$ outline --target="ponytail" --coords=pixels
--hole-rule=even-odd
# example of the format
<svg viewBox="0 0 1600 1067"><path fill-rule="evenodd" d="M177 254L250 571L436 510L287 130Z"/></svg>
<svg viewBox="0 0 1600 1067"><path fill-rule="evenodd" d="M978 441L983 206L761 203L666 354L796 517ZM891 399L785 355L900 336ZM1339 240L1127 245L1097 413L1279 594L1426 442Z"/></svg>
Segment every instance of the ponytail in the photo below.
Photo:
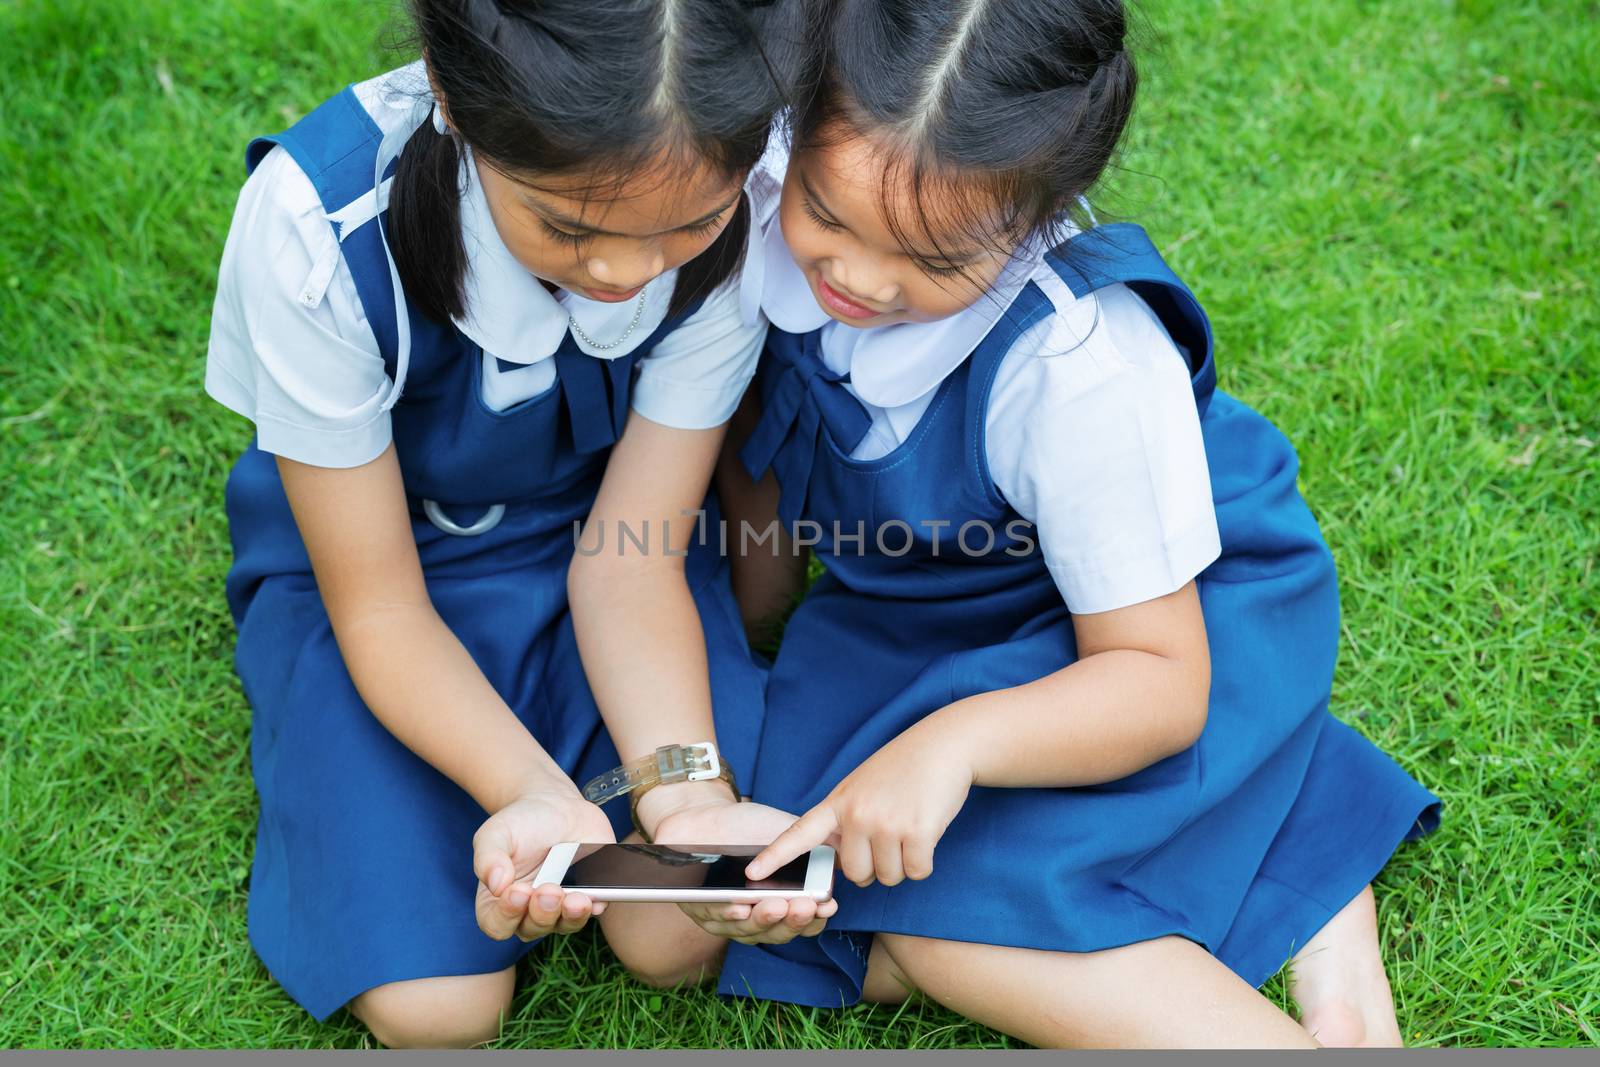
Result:
<svg viewBox="0 0 1600 1067"><path fill-rule="evenodd" d="M410 137L399 158L389 201L391 246L403 287L416 307L440 322L464 317L467 256L461 232L464 150L515 176L598 174L602 182L657 165L665 148L677 158L718 168L731 176L747 172L762 157L774 116L787 104L807 49L803 0L410 0L418 48L427 59L434 90L448 105L452 132L442 134L427 122ZM725 282L740 266L749 226L749 207L742 199L733 219L707 250L680 268L669 310L678 313Z"/></svg>
<svg viewBox="0 0 1600 1067"><path fill-rule="evenodd" d="M438 133L432 122L424 122L407 142L398 160L389 199L389 233L391 250L409 302L432 318L443 323L465 317L465 278L467 259L461 228L462 158L453 135Z"/></svg>

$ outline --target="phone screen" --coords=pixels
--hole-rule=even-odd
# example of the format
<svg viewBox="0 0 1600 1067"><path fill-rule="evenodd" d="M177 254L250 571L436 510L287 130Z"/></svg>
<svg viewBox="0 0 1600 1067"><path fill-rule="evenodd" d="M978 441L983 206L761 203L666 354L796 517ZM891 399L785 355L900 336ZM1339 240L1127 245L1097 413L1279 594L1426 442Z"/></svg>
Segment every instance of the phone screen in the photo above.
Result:
<svg viewBox="0 0 1600 1067"><path fill-rule="evenodd" d="M804 887L810 854L802 855L759 882L745 878L744 868L763 846L609 844L580 846L575 859L562 879L562 886L623 889L642 888L702 888L726 890L771 890L801 892Z"/></svg>

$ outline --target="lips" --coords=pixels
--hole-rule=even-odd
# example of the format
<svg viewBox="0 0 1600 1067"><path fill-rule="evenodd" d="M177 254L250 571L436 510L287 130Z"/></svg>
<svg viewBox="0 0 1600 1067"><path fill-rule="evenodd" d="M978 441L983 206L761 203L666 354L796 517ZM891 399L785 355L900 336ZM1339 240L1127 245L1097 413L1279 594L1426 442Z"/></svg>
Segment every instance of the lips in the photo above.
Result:
<svg viewBox="0 0 1600 1067"><path fill-rule="evenodd" d="M819 275L817 279L818 294L826 307L843 317L860 320L878 317L880 313L853 300L833 288Z"/></svg>
<svg viewBox="0 0 1600 1067"><path fill-rule="evenodd" d="M636 297L644 287L640 286L631 290L618 292L605 290L584 289L580 290L584 296L593 300L611 303L622 302Z"/></svg>

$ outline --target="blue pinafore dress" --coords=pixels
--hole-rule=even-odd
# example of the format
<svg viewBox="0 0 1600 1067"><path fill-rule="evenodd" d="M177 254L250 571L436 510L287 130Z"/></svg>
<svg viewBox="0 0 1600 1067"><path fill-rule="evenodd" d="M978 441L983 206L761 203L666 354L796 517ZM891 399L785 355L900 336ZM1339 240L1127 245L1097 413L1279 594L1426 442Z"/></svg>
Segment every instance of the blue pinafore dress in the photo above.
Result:
<svg viewBox="0 0 1600 1067"><path fill-rule="evenodd" d="M1222 555L1197 579L1212 653L1209 721L1196 745L1123 779L1083 788L975 790L936 848L932 877L891 887L837 884L840 909L822 936L777 947L732 945L720 981L721 992L836 1007L858 1001L874 932L1083 953L1174 934L1202 944L1252 985L1260 985L1377 873L1400 842L1436 826L1438 801L1375 746L1327 712L1340 621L1334 562L1296 486L1297 459L1289 443L1267 420L1216 388L1208 319L1138 227L1120 223L1079 234L1046 258L1077 299L1120 281L1144 298L1190 361L1221 537ZM758 380L763 413L741 455L754 477L773 469L782 489L780 516L819 524L824 572L788 622L767 686L767 716L753 786L755 800L796 812L808 810L859 764L919 719L963 697L1034 681L1075 660L1071 616L1020 519L997 491L985 464L984 426L989 394L1000 362L1023 331L1055 309L1032 281L973 354L944 380L911 436L889 454L867 462L849 459L870 418L819 356L819 335L771 331ZM970 553L954 549L953 538L969 522ZM985 528L997 534L985 553Z"/></svg>
<svg viewBox="0 0 1600 1067"><path fill-rule="evenodd" d="M494 942L475 925L472 835L487 816L469 796L392 736L364 704L347 673L272 457L251 445L232 470L225 495L235 558L227 580L227 598L238 629L236 667L252 709L252 767L261 805L249 898L249 938L266 967L295 1000L321 1021L356 995L379 984L421 977L498 972L531 947L515 939ZM580 782L618 763L582 670L564 588L577 524L589 514L609 452L627 421L632 373L639 359L694 311L692 307L669 318L631 354L607 361L581 353L569 333L556 355L557 379L547 392L500 412L481 402L482 349L454 327L409 314L410 356L403 397L391 412L393 434L428 592L438 612L500 695L554 760ZM752 768L761 715L763 677L748 651L721 557L697 546L685 564L705 633L721 753L744 781ZM253 142L246 159L252 169L275 143L287 150L311 180L330 215L372 193L381 132L349 88L282 134ZM339 236L362 303L391 373L395 375L398 322L389 266L378 219ZM611 812L619 833L627 830L624 806Z"/></svg>

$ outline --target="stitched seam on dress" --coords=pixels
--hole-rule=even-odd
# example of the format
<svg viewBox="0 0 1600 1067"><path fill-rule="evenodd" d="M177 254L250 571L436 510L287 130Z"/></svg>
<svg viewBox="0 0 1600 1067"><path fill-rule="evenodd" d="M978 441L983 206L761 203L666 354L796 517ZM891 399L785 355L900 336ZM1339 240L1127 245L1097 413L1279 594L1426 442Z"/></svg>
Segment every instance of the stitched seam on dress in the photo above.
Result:
<svg viewBox="0 0 1600 1067"><path fill-rule="evenodd" d="M1398 800L1385 807L1381 817L1374 819L1368 833L1359 844L1346 851L1360 853L1373 843L1390 822L1390 817L1402 808L1401 802ZM1256 877L1268 879L1329 910L1330 916L1347 903L1346 901L1338 905L1330 905L1320 898L1307 893L1298 887L1285 882L1279 878L1258 869ZM1389 861L1387 856L1378 870ZM1417 820L1414 816L1410 825L1415 825ZM1395 842L1397 847L1402 842Z"/></svg>
<svg viewBox="0 0 1600 1067"><path fill-rule="evenodd" d="M1005 351L995 361L981 386L976 408L972 438L973 461L975 470L988 503L1003 509L1010 506L994 484L992 472L987 461L987 412L995 380L1004 361L1026 330L1020 330L1008 341ZM971 389L970 370L967 387Z"/></svg>
<svg viewBox="0 0 1600 1067"><path fill-rule="evenodd" d="M848 463L842 465L846 471L859 475L877 475L893 470L911 460L918 452L921 442L917 441L917 447L908 448L905 454L892 462L880 467L860 468ZM940 394L923 418L931 425L931 421L945 405L952 390L941 389ZM932 432L931 428L922 432L921 437Z"/></svg>
<svg viewBox="0 0 1600 1067"><path fill-rule="evenodd" d="M358 119L364 120L365 136L346 152L330 162L320 170L319 174L332 169L375 142L380 145L384 135L382 129L360 103L352 88L348 86L336 97L355 113Z"/></svg>
<svg viewBox="0 0 1600 1067"><path fill-rule="evenodd" d="M1310 902L1328 911L1331 916L1336 909L1323 899L1268 873L1258 870L1254 879L1270 882L1302 899Z"/></svg>

